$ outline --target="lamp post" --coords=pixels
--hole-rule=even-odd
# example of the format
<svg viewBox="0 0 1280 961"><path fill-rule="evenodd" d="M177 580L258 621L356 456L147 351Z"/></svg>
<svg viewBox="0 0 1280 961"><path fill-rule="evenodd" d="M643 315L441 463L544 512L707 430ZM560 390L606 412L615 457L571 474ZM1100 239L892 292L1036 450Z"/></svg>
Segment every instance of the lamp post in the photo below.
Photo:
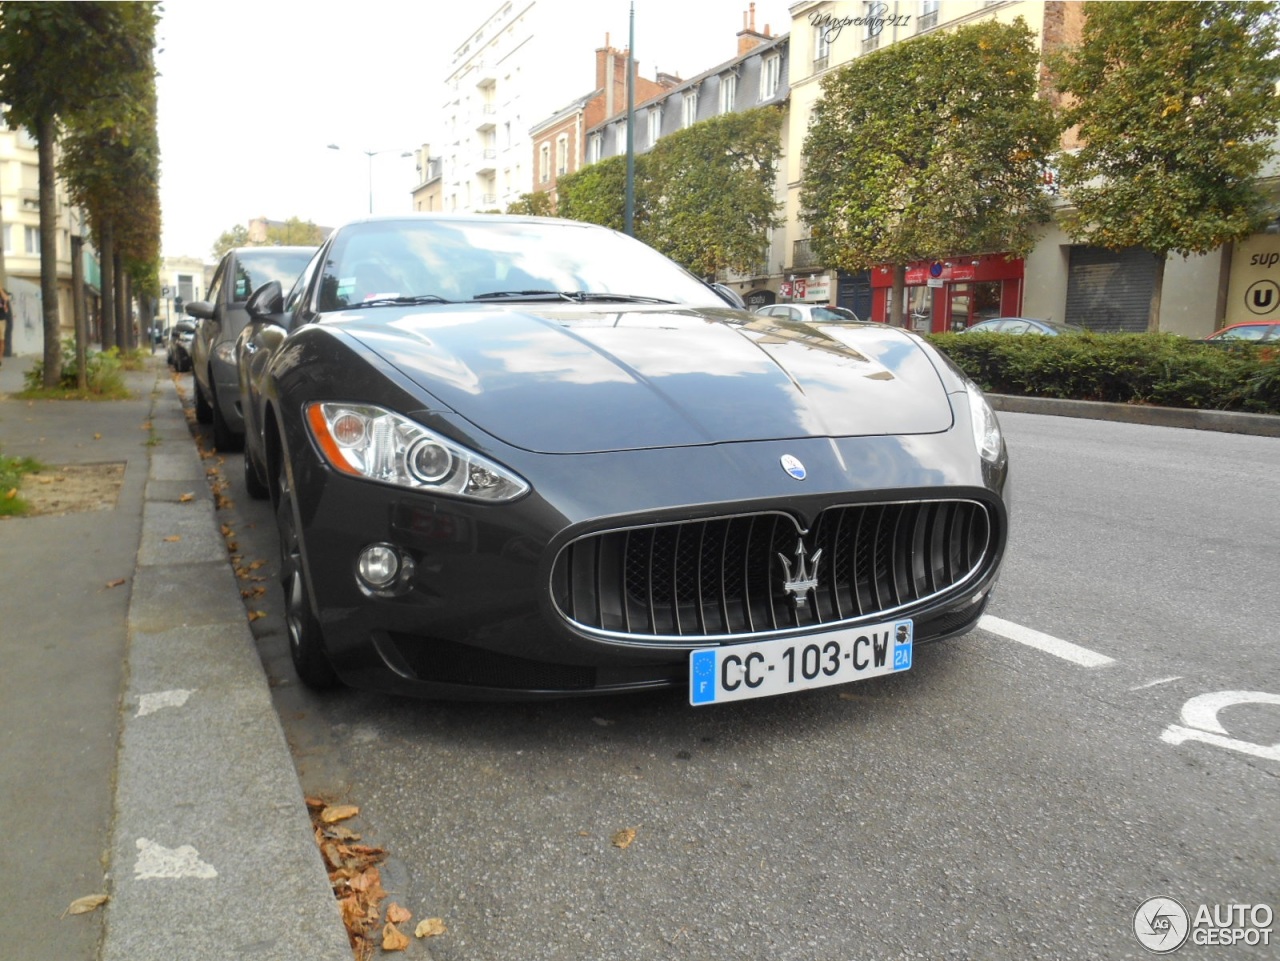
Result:
<svg viewBox="0 0 1280 961"><path fill-rule="evenodd" d="M397 148L389 148L381 150L361 150L368 158L368 181L369 213L373 214L373 183L372 158L380 154L396 152ZM402 150L398 155L403 158L413 156L412 152L408 150ZM338 144L329 144L327 149L336 150L342 150Z"/></svg>

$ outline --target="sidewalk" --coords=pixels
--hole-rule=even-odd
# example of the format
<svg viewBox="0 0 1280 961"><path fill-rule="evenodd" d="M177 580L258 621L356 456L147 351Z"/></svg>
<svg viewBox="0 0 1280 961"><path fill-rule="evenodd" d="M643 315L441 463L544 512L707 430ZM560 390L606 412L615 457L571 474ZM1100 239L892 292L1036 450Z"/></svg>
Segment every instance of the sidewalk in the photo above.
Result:
<svg viewBox="0 0 1280 961"><path fill-rule="evenodd" d="M213 499L173 383L159 354L147 370L126 375L134 399L115 402L24 402L5 396L19 388L30 358L6 358L0 370L0 453L35 457L50 466L123 463L125 476L112 509L0 521L0 620L0 800L10 829L0 890L0 916L13 956L29 961L188 959L207 961L254 959L350 961L347 939L311 831L294 766L275 711L214 515ZM73 899L107 893L111 901L91 914L61 917Z"/></svg>

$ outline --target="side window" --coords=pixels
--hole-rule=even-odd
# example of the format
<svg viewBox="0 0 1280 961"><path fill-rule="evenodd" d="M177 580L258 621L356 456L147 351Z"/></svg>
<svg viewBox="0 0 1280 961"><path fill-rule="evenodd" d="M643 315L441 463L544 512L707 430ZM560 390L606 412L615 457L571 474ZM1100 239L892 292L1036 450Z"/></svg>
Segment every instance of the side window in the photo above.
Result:
<svg viewBox="0 0 1280 961"><path fill-rule="evenodd" d="M233 299L236 302L242 302L246 301L252 292L252 280L247 270L237 261L235 269L235 285Z"/></svg>
<svg viewBox="0 0 1280 961"><path fill-rule="evenodd" d="M224 258L217 269L208 289L207 294L207 300L216 306L220 302L223 286L226 278L227 266L229 262L229 258Z"/></svg>
<svg viewBox="0 0 1280 961"><path fill-rule="evenodd" d="M292 288L286 295L284 309L286 314L292 314L297 306L304 296L321 257L318 252L311 260L295 282Z"/></svg>

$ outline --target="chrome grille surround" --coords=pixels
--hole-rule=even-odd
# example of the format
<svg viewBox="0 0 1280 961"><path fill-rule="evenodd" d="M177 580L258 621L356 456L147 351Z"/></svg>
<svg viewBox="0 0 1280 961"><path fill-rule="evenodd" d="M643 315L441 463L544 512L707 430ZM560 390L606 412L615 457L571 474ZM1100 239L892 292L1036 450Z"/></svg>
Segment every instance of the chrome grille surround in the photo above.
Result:
<svg viewBox="0 0 1280 961"><path fill-rule="evenodd" d="M584 535L561 548L552 570L552 600L561 616L580 632L617 641L689 644L734 642L890 618L978 580L992 567L997 520L988 506L974 499L933 499L867 503L826 507L807 531L788 512L772 511L626 527ZM786 586L788 574L801 585L807 573L817 582L811 590ZM803 541L803 561L796 551Z"/></svg>

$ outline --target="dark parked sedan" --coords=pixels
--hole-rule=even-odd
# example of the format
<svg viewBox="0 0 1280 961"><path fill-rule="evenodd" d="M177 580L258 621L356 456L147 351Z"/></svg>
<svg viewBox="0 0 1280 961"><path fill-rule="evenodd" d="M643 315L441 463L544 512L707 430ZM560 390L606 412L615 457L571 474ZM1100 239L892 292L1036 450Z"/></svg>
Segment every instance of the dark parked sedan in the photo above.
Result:
<svg viewBox="0 0 1280 961"><path fill-rule="evenodd" d="M250 247L231 250L223 256L208 290L207 300L188 302L186 312L198 320L194 339L189 349L195 387L196 418L202 423L212 423L215 447L219 450L238 450L242 446L243 422L239 407L238 378L235 367L235 343L248 318L244 308L251 292L271 280L291 285L315 251L315 247Z"/></svg>
<svg viewBox="0 0 1280 961"><path fill-rule="evenodd" d="M908 670L915 645L971 630L987 604L1007 542L1006 451L996 418L979 390L931 346L904 330L872 324L792 325L734 310L698 279L638 242L604 228L560 220L490 216L411 215L358 221L335 231L286 297L277 282L255 292L239 347L250 487L274 498L291 650L299 676L309 685L349 684L399 693L482 698L561 696L680 686L695 705L783 693Z"/></svg>
<svg viewBox="0 0 1280 961"><path fill-rule="evenodd" d="M166 338L166 358L168 365L178 372L184 372L191 369L190 349L194 338L195 325L192 321L182 320L172 325L169 329Z"/></svg>

